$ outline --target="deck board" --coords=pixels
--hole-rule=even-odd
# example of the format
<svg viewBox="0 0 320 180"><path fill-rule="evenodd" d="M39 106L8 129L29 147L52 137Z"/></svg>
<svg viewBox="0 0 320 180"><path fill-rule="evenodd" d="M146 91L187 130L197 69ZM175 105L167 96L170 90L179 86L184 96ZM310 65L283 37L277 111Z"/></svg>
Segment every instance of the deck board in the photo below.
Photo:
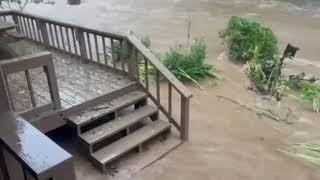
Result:
<svg viewBox="0 0 320 180"><path fill-rule="evenodd" d="M61 101L63 108L68 108L79 104L123 87L132 82L132 81L125 76L92 63L85 64L79 59L75 57L54 51L50 51L53 53L53 57ZM28 97L29 92L26 85L24 85L24 73L17 74L12 74L8 80L10 85L10 91L12 91L13 100L16 107L16 111L20 112L31 108L30 103L30 97ZM50 96L45 74L42 68L31 69L30 73L35 94L35 98L37 102L37 106L46 104L50 102ZM17 56L40 52L47 49L32 42L23 40L7 45L17 53Z"/></svg>

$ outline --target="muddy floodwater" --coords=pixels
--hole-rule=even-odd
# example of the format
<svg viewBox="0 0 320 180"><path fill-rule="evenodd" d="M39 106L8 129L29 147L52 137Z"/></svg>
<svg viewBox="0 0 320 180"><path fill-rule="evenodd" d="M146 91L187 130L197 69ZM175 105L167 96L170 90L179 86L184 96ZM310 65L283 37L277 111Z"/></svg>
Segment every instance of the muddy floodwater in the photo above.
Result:
<svg viewBox="0 0 320 180"><path fill-rule="evenodd" d="M311 112L310 108L302 104L293 98L286 98L280 103L266 100L247 89L248 81L241 67L228 61L225 48L218 37L218 32L222 30L226 25L228 18L233 15L242 16L257 20L271 27L279 39L282 52L288 42L300 47L296 60L288 64L287 72L307 72L307 75L313 75L320 76L320 4L318 0L264 0L120 0L86 0L82 5L73 7L66 6L65 2L57 1L55 5L38 6L34 5L27 7L27 11L103 30L126 32L132 30L137 33L149 35L152 40L152 49L157 52L163 52L173 45L186 42L186 17L191 17L191 38L204 38L208 46L208 63L214 64L224 79L220 81L208 81L201 83L205 90L201 90L193 85L188 85L194 96L191 102L190 135L190 140L158 161L134 176L136 179L155 180L179 179L188 180L202 179L223 180L305 180L320 179L319 167L287 157L278 150L296 142L319 140L320 130L319 114ZM279 123L267 118L262 118L242 108L237 104L216 96L222 96L232 99L249 106L263 105L278 109L292 109L291 119L292 124Z"/></svg>

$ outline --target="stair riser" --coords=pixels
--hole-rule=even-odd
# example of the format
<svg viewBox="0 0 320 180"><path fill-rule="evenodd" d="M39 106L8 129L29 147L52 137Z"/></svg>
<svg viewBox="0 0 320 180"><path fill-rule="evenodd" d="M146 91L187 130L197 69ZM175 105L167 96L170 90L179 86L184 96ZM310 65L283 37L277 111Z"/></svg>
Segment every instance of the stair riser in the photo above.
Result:
<svg viewBox="0 0 320 180"><path fill-rule="evenodd" d="M156 111L157 112L152 112L145 115L138 119L134 122L130 124L126 127L122 128L120 128L116 131L108 136L102 138L97 141L93 142L94 143L89 144L85 141L83 139L83 142L89 146L93 146L98 143L100 143L105 140L109 137L118 133L125 130L138 123L144 119L148 117L150 117L152 119L151 117L156 117L158 116L158 112Z"/></svg>
<svg viewBox="0 0 320 180"><path fill-rule="evenodd" d="M86 108L94 106L100 104L100 103L109 101L117 97L119 97L129 93L130 92L137 90L137 85L138 84L134 83L122 89L121 89L102 96L100 96L91 100L87 101L86 102L70 108L64 112L64 115L68 117L69 116L76 115L80 112L85 110ZM69 124L73 126L77 126L77 124L75 124L71 121L68 121ZM86 122L82 124L78 124L81 126L85 125L91 122ZM100 117L96 117L99 118L103 117L103 115ZM94 121L96 119L94 119L90 121Z"/></svg>
<svg viewBox="0 0 320 180"><path fill-rule="evenodd" d="M136 148L139 148L140 145L142 145L147 142L158 136L160 136L164 134L166 134L170 132L170 127L166 127L168 128L165 128L160 131L156 134L154 134L154 135L147 138L143 141L135 146L134 146L131 148L123 152L120 156L121 156L127 153ZM119 156L115 156L117 157L114 157L103 163L101 163L94 158L92 157L90 158L94 165L95 165L99 168L101 168L101 171L104 172L105 172L106 166L108 164L114 160L118 158L119 158Z"/></svg>

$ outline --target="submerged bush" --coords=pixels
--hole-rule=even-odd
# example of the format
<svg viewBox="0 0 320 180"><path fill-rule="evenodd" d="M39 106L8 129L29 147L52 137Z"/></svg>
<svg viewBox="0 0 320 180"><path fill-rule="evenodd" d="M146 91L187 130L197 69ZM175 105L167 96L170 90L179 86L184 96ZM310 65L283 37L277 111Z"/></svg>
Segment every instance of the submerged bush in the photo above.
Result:
<svg viewBox="0 0 320 180"><path fill-rule="evenodd" d="M236 62L243 63L247 63L248 68L247 69L249 77L253 82L256 86L259 91L264 92L273 93L269 91L276 89L279 79L282 79L280 71L278 70L280 61L280 56L278 46L278 42L276 38L271 29L260 24L256 22L239 17L233 16L230 20L227 27L224 31L219 34L221 38L226 41L229 47L229 55L230 59Z"/></svg>
<svg viewBox="0 0 320 180"><path fill-rule="evenodd" d="M244 63L248 61L251 61L254 57L260 60L266 61L266 65L272 65L279 60L279 55L278 42L276 38L271 29L262 25L258 23L244 18L234 16L230 18L227 28L224 31L220 33L220 37L224 39L229 45L230 50L229 53L231 59L235 61Z"/></svg>
<svg viewBox="0 0 320 180"><path fill-rule="evenodd" d="M184 49L183 47L179 46L170 49L170 51L165 54L162 60L164 64L179 80L184 81L191 81L197 84L199 80L202 80L208 78L221 78L215 71L212 65L205 63L207 56L207 46L203 40L197 40L191 45L190 49Z"/></svg>

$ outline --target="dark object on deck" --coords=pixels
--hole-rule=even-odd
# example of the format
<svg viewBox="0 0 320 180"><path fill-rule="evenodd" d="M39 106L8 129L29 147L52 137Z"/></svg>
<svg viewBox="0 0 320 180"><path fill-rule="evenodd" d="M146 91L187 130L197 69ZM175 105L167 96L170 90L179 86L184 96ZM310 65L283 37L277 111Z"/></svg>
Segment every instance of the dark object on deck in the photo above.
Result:
<svg viewBox="0 0 320 180"><path fill-rule="evenodd" d="M68 4L73 5L77 5L81 4L81 0L68 0Z"/></svg>

